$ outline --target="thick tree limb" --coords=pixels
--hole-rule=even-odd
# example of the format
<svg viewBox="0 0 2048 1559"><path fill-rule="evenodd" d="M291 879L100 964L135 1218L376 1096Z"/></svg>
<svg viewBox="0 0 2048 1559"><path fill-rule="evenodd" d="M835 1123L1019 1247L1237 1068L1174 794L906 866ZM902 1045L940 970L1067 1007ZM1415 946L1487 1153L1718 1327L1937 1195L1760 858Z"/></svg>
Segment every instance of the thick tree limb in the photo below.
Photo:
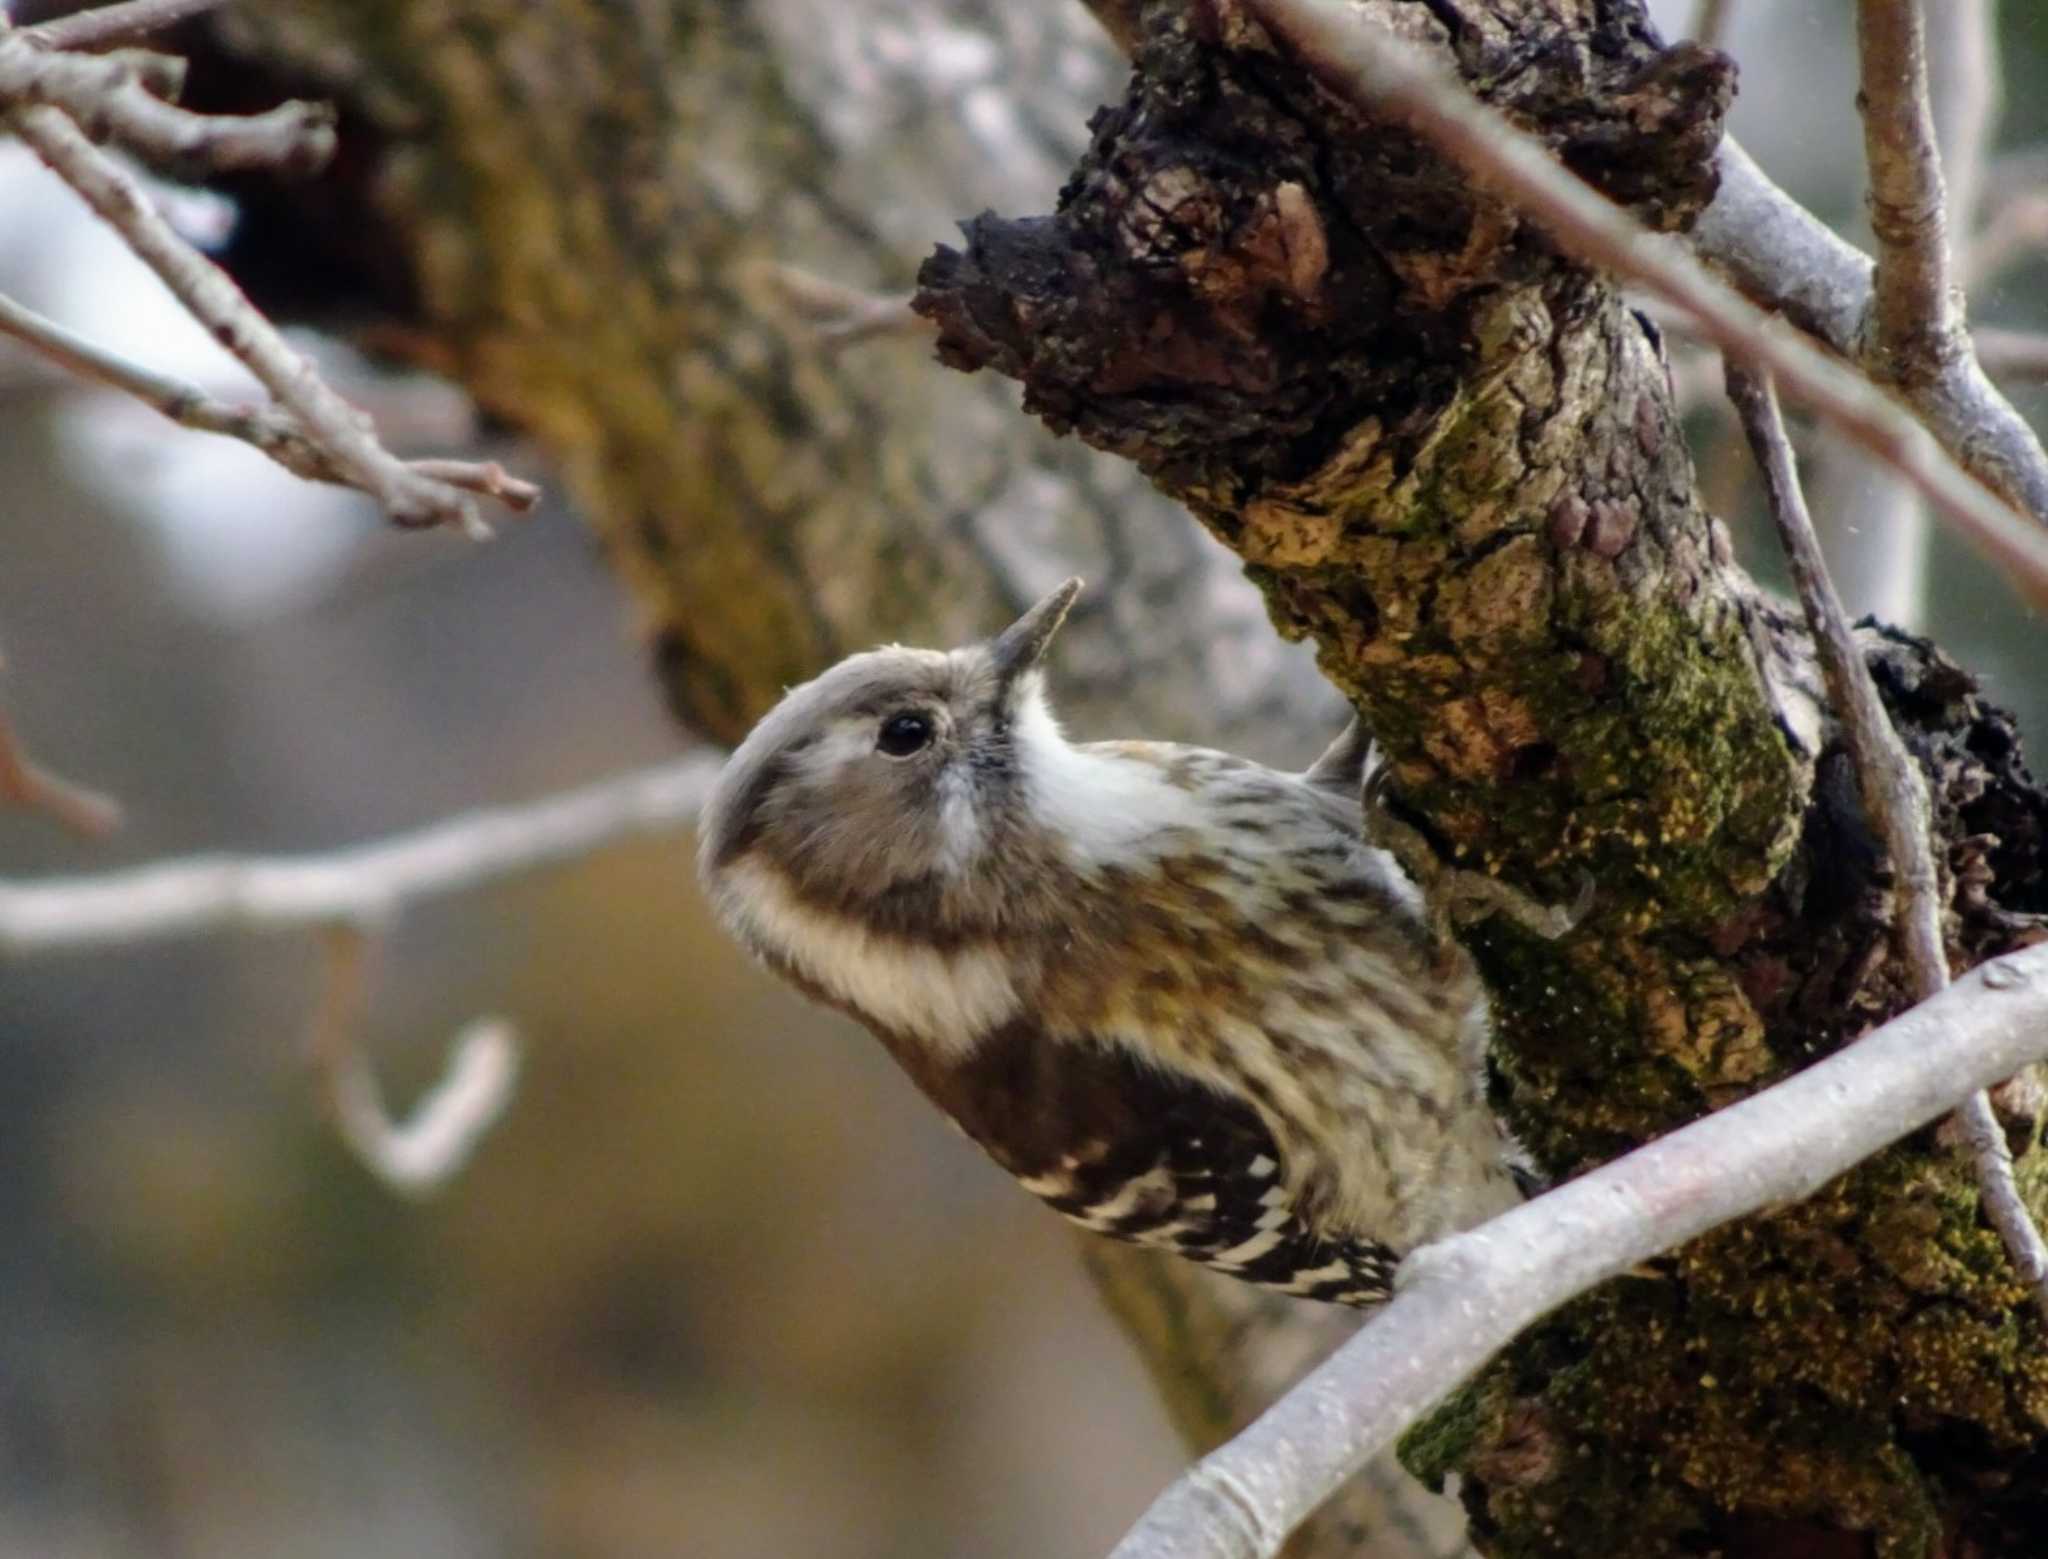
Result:
<svg viewBox="0 0 2048 1559"><path fill-rule="evenodd" d="M1159 1499L1114 1552L1113 1559L1268 1559L1317 1504L1525 1327L1578 1294L1733 1218L1808 1197L1834 1177L1953 1108L1958 1100L2048 1057L2048 944L1985 963L1942 993L1804 1072L1637 1150L1490 1222L1411 1257L1395 1299L1352 1340L1235 1440L1208 1457Z"/></svg>
<svg viewBox="0 0 2048 1559"><path fill-rule="evenodd" d="M1678 240L1650 232L1560 166L1545 147L1469 96L1393 35L1361 21L1325 0L1247 0L1247 4L1320 69L1330 83L1378 112L1394 114L1464 166L1497 186L1575 255L1653 293L1688 314L1722 350L1766 367L1792 395L1908 481L1985 554L2006 569L2032 598L2048 602L2048 535L1996 499L1936 447L1913 417L1861 376L1823 354L1708 274Z"/></svg>

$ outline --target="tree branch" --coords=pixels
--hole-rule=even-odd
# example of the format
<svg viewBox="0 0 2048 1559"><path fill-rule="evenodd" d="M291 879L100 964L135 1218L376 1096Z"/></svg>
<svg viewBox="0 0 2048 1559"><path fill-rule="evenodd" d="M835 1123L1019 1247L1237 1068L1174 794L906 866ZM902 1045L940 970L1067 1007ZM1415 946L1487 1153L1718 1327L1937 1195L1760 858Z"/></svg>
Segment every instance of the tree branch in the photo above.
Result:
<svg viewBox="0 0 2048 1559"><path fill-rule="evenodd" d="M512 1100L518 1069L518 1052L511 1028L499 1019L478 1019L456 1037L444 1076L417 1104L409 1120L392 1119L361 1042L362 1015L367 1004L372 940L357 927L333 926L325 933L324 985L308 1030L307 1057L321 1083L324 1100L338 1134L362 1163L390 1188L407 1196L422 1196L439 1188L460 1169Z"/></svg>
<svg viewBox="0 0 2048 1559"><path fill-rule="evenodd" d="M451 482L397 459L382 447L366 417L329 388L223 272L171 229L132 176L101 154L64 112L46 105L10 106L0 97L6 123L111 226L202 324L261 381L345 482L374 495L401 525L457 524L474 538L490 534L469 494ZM525 485L496 481L494 494L513 504L531 501Z"/></svg>
<svg viewBox="0 0 2048 1559"><path fill-rule="evenodd" d="M1801 489L1793 453L1769 381L1730 363L1727 386L1763 476L1770 507L1815 645L1833 709L1840 719L1866 809L1882 835L1901 893L1894 929L1911 972L1915 996L1924 1001L1949 984L1939 874L1929 832L1930 804L1923 778L1894 729L1837 596ZM1985 1091L1966 1100L1956 1119L1972 1154L1984 1207L2020 1277L2029 1285L2044 1321L2048 1321L2048 1252L2016 1187L2010 1150Z"/></svg>
<svg viewBox="0 0 2048 1559"><path fill-rule="evenodd" d="M0 805L42 812L83 838L101 838L119 828L124 813L118 801L58 776L33 762L22 750L5 714L0 712Z"/></svg>
<svg viewBox="0 0 2048 1559"><path fill-rule="evenodd" d="M1951 292L1946 196L1929 94L1924 24L1919 0L1859 0L1857 33L1860 63L1859 110L1863 118L1871 221L1878 247L1864 361L1879 381L1906 386L1938 379L1965 349Z"/></svg>
<svg viewBox="0 0 2048 1559"><path fill-rule="evenodd" d="M47 48L87 50L129 41L219 8L226 0L127 0L123 3L88 9L26 29L27 34Z"/></svg>
<svg viewBox="0 0 2048 1559"><path fill-rule="evenodd" d="M38 45L29 33L0 35L0 105L15 107L38 103L63 110L95 141L112 141L147 161L181 176L265 168L298 174L315 173L331 159L336 145L334 112L330 106L294 100L253 116L201 115L174 106L185 77L184 62L168 55L132 51L100 57L53 51Z"/></svg>
<svg viewBox="0 0 2048 1559"><path fill-rule="evenodd" d="M1247 0L1248 5L1340 91L1376 111L1394 115L1472 173L1490 181L1573 254L1661 297L1685 313L1724 351L1768 369L1791 394L1909 482L1983 552L2011 573L2031 598L2048 602L2048 535L2001 503L1944 454L1915 419L1863 376L1835 361L1711 276L1677 239L1652 233L1558 164L1544 146L1474 99L1400 40L1321 0Z"/></svg>
<svg viewBox="0 0 2048 1559"><path fill-rule="evenodd" d="M1 295L0 329L42 357L87 380L126 393L182 427L232 437L252 446L298 477L336 485L353 486L326 448L309 438L293 418L274 406L237 405L213 396L197 384L144 367ZM538 486L510 475L497 462L474 462L434 458L407 462L415 473L496 499L514 510L529 510L541 497Z"/></svg>
<svg viewBox="0 0 2048 1559"><path fill-rule="evenodd" d="M203 857L155 864L91 878L0 885L0 957L95 948L235 926L268 931L338 925L374 927L415 899L462 890L589 852L619 839L687 827L708 794L719 765L716 757L694 755L526 805L478 810L390 839L300 858Z"/></svg>
<svg viewBox="0 0 2048 1559"><path fill-rule="evenodd" d="M1725 140L1716 158L1721 188L1691 234L1696 251L1727 274L1745 295L1778 310L1839 354L1855 360L1861 351L1861 333L1872 295L1872 261L1781 190L1732 139ZM2033 518L2048 523L2048 459L2031 427L1988 380L1972 354L1964 353L1937 380L1900 387L1928 430L1964 469ZM1777 372L1782 389L1793 390L1790 381Z"/></svg>
<svg viewBox="0 0 2048 1559"><path fill-rule="evenodd" d="M1463 1235L1422 1249L1404 1267L1396 1298L1354 1338L1236 1439L1205 1459L1162 1495L1114 1551L1113 1559L1271 1559L1285 1538L1325 1497L1527 1326L1578 1294L1724 1222L1765 1207L1804 1199L1835 1176L1953 1108L1958 1100L2048 1056L2048 943L1984 964L1939 994L1802 1073L1672 1133Z"/></svg>

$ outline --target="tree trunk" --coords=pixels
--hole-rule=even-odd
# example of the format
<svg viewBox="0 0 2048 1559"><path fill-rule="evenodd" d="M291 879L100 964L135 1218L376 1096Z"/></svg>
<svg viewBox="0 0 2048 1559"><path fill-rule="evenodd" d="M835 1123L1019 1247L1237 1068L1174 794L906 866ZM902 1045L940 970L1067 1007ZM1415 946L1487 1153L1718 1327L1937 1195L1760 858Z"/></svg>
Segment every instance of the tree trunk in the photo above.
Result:
<svg viewBox="0 0 2048 1559"><path fill-rule="evenodd" d="M1228 0L1104 6L1138 66L1047 220L982 218L923 268L920 301L948 362L1021 378L1028 410L1137 466L1245 562L1283 636L1307 639L1391 756L1397 799L1443 853L1552 901L1598 883L1591 919L1559 944L1489 921L1470 934L1498 1003L1497 1098L1546 1170L1568 1175L1773 1079L1906 1004L1904 970L1886 955L1887 886L1793 628L1743 577L1697 497L1656 334L1617 294L1396 128L1364 124L1274 51ZM343 175L293 198L358 238L350 301L547 446L645 611L660 679L688 724L731 741L784 685L874 638L965 639L1068 570L1095 583L1062 666L1090 724L1219 741L1273 760L1317 745L1334 707L1266 629L1235 565L1121 464L1031 430L994 382L931 372L908 339L832 349L792 316L764 267L792 263L852 286L899 286L950 217L1049 202L1092 102L1114 94L1110 61L1078 8L987 3L530 5L513 0L304 0L244 11L227 35L274 74L350 109ZM1962 1168L1931 1133L1864 1166L1807 1204L1722 1231L1539 1326L1409 1440L1409 1465L1432 1481L1456 1471L1480 1547L1498 1554L2032 1554L2048 1521L2048 1352ZM1710 158L1731 82L1717 55L1660 48L1630 0L1373 0L1361 7L1434 47L1483 95L1550 139L1569 164L1663 228L1683 227L1712 195ZM1932 782L1959 964L2011 946L2043 906L2043 799L2028 787L2010 724L1926 644L1872 633L1881 681ZM1253 1408L1247 1352L1196 1359L1175 1302L1272 1315L1270 1303L1142 1266L1123 1303L1163 1375L1197 1368L1179 1417L1210 1439ZM2040 1109L2014 1094L2015 1147L2039 1143ZM266 275L261 209L237 263ZM2022 1151L2023 1184L2042 1190L2044 1154Z"/></svg>

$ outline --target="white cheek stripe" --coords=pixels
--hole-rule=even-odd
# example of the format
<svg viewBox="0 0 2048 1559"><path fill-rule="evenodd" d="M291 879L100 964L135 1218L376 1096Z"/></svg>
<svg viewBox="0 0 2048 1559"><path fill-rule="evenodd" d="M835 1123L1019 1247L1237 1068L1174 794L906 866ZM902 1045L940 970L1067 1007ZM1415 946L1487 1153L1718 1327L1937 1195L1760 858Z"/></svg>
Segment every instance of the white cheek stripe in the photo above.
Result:
<svg viewBox="0 0 2048 1559"><path fill-rule="evenodd" d="M975 948L946 952L876 936L853 922L814 909L793 898L774 873L743 857L724 870L716 891L717 908L744 941L793 965L799 973L879 1026L922 1039L943 1054L959 1057L971 1052L980 1038L1018 1014L1020 1004L1008 962L995 949Z"/></svg>

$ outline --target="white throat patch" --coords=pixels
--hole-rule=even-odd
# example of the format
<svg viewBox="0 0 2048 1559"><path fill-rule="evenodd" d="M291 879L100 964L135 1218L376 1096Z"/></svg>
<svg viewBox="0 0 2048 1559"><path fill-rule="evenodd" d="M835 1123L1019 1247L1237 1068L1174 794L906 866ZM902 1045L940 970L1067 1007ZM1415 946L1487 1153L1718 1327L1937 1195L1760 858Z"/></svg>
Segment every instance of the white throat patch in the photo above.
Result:
<svg viewBox="0 0 2048 1559"><path fill-rule="evenodd" d="M743 856L723 871L715 888L716 907L734 931L759 952L787 961L802 976L881 1027L922 1040L938 1053L957 1058L970 1053L979 1039L1016 1015L1020 1005L1009 962L994 948L935 949L876 934L850 920L814 908L796 899L773 871Z"/></svg>
<svg viewBox="0 0 2048 1559"><path fill-rule="evenodd" d="M1204 820L1199 802L1151 764L1068 743L1046 701L1037 674L1020 691L1013 733L1018 768L1026 787L1033 824L1064 844L1072 865L1081 870L1143 862L1185 842L1183 830L1200 831Z"/></svg>

